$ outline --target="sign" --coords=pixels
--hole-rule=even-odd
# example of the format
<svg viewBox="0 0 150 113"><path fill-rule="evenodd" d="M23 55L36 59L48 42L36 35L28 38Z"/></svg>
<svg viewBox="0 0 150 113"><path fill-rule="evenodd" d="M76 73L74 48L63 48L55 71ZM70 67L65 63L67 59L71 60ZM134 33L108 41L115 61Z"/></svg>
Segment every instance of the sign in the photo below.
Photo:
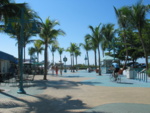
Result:
<svg viewBox="0 0 150 113"><path fill-rule="evenodd" d="M66 56L65 58L64 56L63 61L66 62L67 60Z"/></svg>

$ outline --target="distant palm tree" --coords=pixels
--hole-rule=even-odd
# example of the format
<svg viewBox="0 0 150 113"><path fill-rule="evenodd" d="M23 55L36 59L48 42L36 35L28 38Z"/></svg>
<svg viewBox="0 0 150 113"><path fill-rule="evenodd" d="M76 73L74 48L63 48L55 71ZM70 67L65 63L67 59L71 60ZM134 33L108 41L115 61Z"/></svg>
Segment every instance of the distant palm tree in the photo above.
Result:
<svg viewBox="0 0 150 113"><path fill-rule="evenodd" d="M79 49L76 49L74 53L75 53L76 65L76 67L78 63L77 62L77 57L81 55L81 53Z"/></svg>
<svg viewBox="0 0 150 113"><path fill-rule="evenodd" d="M44 49L41 44L40 44L38 40L37 39L34 43L34 47L35 51L37 54L37 62L39 62L39 54L41 54Z"/></svg>
<svg viewBox="0 0 150 113"><path fill-rule="evenodd" d="M31 47L29 48L28 49L28 53L30 56L30 63L32 58L32 57L35 53L35 48Z"/></svg>
<svg viewBox="0 0 150 113"><path fill-rule="evenodd" d="M54 66L54 54L56 51L58 47L58 43L56 39L51 45L50 50L52 53L52 63Z"/></svg>
<svg viewBox="0 0 150 113"><path fill-rule="evenodd" d="M101 63L100 52L100 44L103 40L102 33L101 32L100 23L98 26L94 28L93 26L89 26L90 30L91 28L92 34L91 36L93 37L91 37L95 44L96 45L97 45L98 52L98 56L99 68L99 75L101 75L101 65L100 61Z"/></svg>
<svg viewBox="0 0 150 113"><path fill-rule="evenodd" d="M88 51L92 49L92 46L90 44L89 38L88 40L85 36L84 39L85 45L84 43L80 43L80 47L81 45L86 51L86 53L88 61L88 68L90 64L89 61L89 56Z"/></svg>
<svg viewBox="0 0 150 113"><path fill-rule="evenodd" d="M69 51L71 56L71 60L73 72L74 72L74 61L75 51L78 50L79 50L79 48L76 43L70 43L70 47L66 50Z"/></svg>
<svg viewBox="0 0 150 113"><path fill-rule="evenodd" d="M66 34L61 30L59 29L57 30L53 28L57 25L59 25L58 21L53 21L48 18L45 20L45 24L43 21L41 24L41 30L40 35L39 33L41 40L40 38L40 43L45 46L44 55L44 78L42 79L47 80L47 75L48 61L47 62L48 58L48 48L49 44L52 44L56 39L58 35L62 35Z"/></svg>
<svg viewBox="0 0 150 113"><path fill-rule="evenodd" d="M26 45L34 42L36 40L31 40L32 36L35 36L35 34L28 32L24 32L24 46L23 44L24 52L24 61L25 63L25 58L26 54L25 51Z"/></svg>
<svg viewBox="0 0 150 113"><path fill-rule="evenodd" d="M62 48L58 47L58 52L60 56L60 62L62 62L62 60L61 56L64 50L64 48Z"/></svg>
<svg viewBox="0 0 150 113"><path fill-rule="evenodd" d="M60 48L59 46L58 51L58 52L60 56L60 61L61 65L60 63L61 67L60 72L62 76L62 60L61 56L64 50L64 48Z"/></svg>
<svg viewBox="0 0 150 113"><path fill-rule="evenodd" d="M66 50L66 52L69 52L70 54L71 66L71 73L72 71L73 64L72 59L73 53L70 48L69 46Z"/></svg>

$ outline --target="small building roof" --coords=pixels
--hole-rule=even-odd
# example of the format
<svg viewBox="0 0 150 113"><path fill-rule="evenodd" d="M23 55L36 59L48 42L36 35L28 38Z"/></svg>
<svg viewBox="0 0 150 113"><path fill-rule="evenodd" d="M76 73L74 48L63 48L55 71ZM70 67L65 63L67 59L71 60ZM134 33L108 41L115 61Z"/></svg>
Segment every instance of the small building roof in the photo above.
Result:
<svg viewBox="0 0 150 113"><path fill-rule="evenodd" d="M107 60L114 60L114 57L108 56L104 56L102 59L102 61ZM118 60L118 58L115 58L115 60Z"/></svg>
<svg viewBox="0 0 150 113"><path fill-rule="evenodd" d="M17 63L17 59L13 56L4 52L0 51L0 59L4 60L8 60L12 62Z"/></svg>

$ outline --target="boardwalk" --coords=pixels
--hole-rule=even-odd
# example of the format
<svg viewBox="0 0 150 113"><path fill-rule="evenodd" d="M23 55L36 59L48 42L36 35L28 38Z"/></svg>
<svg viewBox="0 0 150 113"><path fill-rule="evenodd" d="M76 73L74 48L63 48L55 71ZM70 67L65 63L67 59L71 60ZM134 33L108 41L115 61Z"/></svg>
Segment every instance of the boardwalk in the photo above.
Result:
<svg viewBox="0 0 150 113"><path fill-rule="evenodd" d="M101 76L97 76L96 72L88 73L85 71L80 71L75 73L68 72L60 76L56 76L48 75L48 81L42 81L43 76L39 75L35 76L35 81L31 84L25 85L24 88L27 94L17 94L18 87L13 84L1 84L1 89L5 89L5 92L1 92L0 97L0 112L11 113L68 113L150 113L150 82L146 83L127 79L124 76L121 83L110 82L109 77L106 73Z"/></svg>

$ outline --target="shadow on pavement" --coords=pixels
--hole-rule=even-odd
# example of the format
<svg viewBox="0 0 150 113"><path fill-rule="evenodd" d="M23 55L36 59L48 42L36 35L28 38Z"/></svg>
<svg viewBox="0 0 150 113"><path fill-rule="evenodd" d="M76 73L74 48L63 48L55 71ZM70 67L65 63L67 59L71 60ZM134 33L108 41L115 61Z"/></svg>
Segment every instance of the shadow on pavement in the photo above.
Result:
<svg viewBox="0 0 150 113"><path fill-rule="evenodd" d="M77 88L77 86L82 85L80 82L76 82L63 80L59 80L47 81L43 81L39 80L41 81L34 81L34 85L38 87L38 91L39 90L45 89L48 88L52 87L50 88L63 89L70 89Z"/></svg>
<svg viewBox="0 0 150 113"><path fill-rule="evenodd" d="M118 82L118 84L132 84L134 83L124 82Z"/></svg>
<svg viewBox="0 0 150 113"><path fill-rule="evenodd" d="M11 112L26 113L34 112L39 113L44 113L42 112L49 113L74 113L76 112L72 112L68 110L89 109L81 100L76 99L72 99L72 97L71 96L67 96L63 98L54 98L50 96L46 95L36 96L29 95L35 98L37 99L35 100L34 98L34 101L30 101L18 98L8 94L4 92L1 92L2 95L6 95L12 98L13 99L8 101L10 102L1 102L0 104L0 108L2 109L6 109L6 107L8 112L10 108L10 110ZM22 109L18 109L18 112L17 109L19 107ZM20 104L18 103L23 102ZM92 113L94 113L93 111ZM97 113L96 111L95 113ZM20 102L17 102L18 101ZM13 111L14 110L16 111Z"/></svg>

